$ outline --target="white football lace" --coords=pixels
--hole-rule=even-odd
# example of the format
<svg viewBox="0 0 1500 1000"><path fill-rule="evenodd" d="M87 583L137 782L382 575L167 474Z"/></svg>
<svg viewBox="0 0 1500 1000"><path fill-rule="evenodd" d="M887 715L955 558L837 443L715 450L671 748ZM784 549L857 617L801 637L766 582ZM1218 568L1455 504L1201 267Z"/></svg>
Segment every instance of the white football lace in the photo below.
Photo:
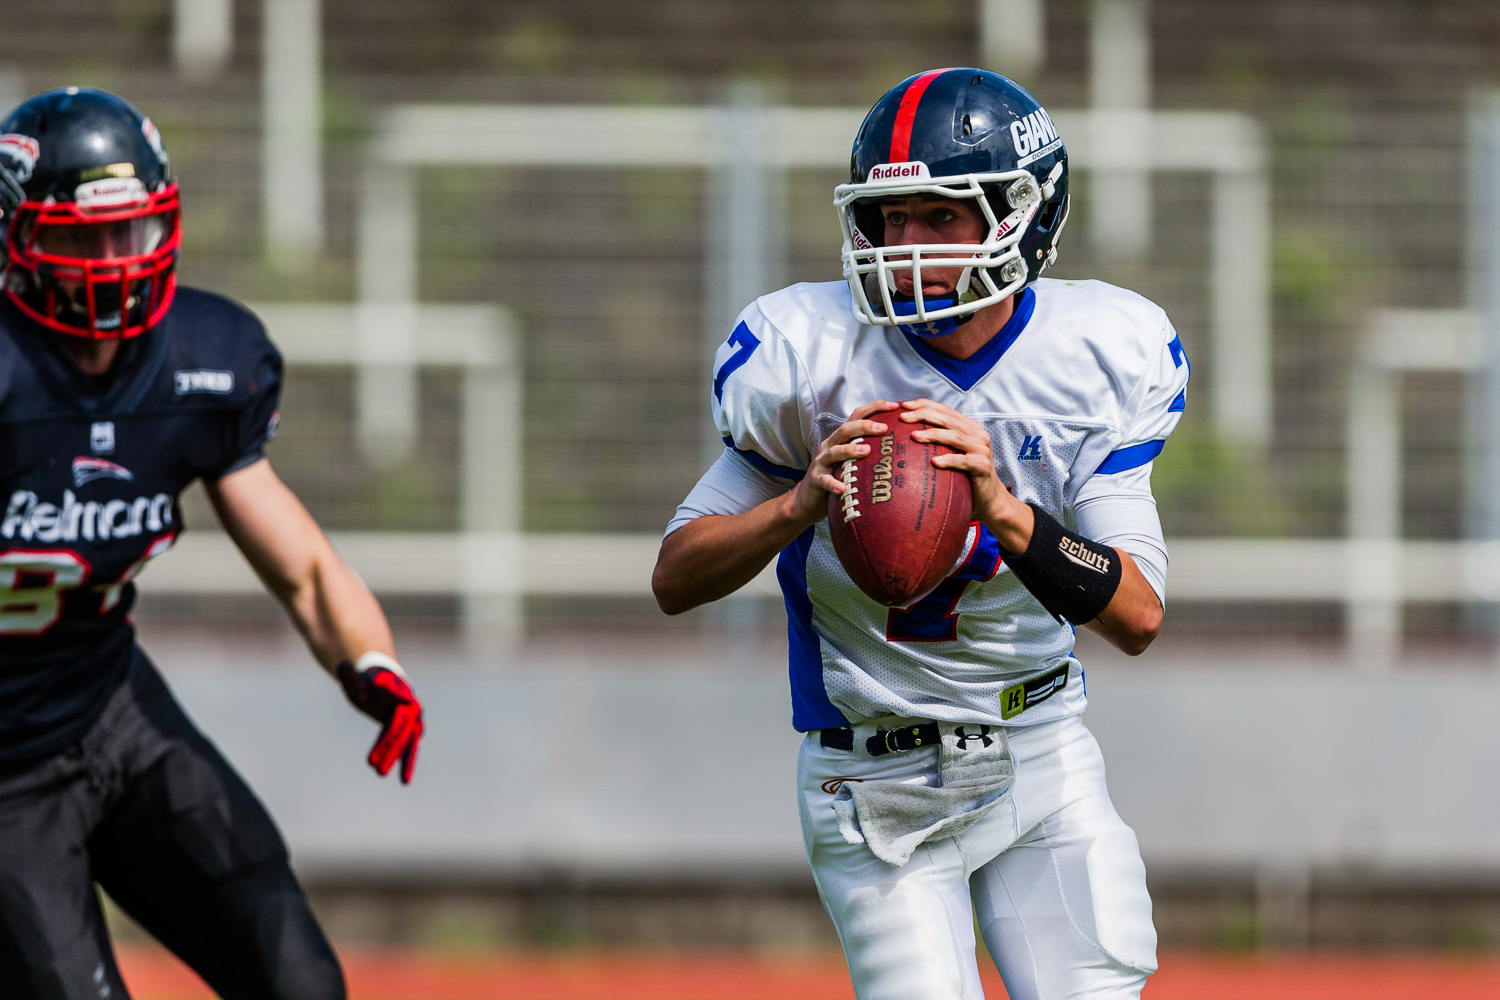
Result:
<svg viewBox="0 0 1500 1000"><path fill-rule="evenodd" d="M842 508L845 524L861 516L857 508L859 503L856 495L859 491L856 484L857 480L855 473L856 460L850 459L843 463L840 472L840 477L846 489L842 496ZM862 443L864 438L854 438L850 443L855 444Z"/></svg>

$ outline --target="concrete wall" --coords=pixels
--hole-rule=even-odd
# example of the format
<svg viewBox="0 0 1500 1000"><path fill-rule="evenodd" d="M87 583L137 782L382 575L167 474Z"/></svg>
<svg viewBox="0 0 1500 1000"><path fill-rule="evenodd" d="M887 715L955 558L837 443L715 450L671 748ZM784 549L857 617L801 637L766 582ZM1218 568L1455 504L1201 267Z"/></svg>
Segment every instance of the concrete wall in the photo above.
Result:
<svg viewBox="0 0 1500 1000"><path fill-rule="evenodd" d="M346 707L337 687L307 662L229 661L212 670L174 670L168 654L162 667L189 711L230 756L274 811L305 875L506 878L554 871L626 878L798 877L805 871L792 788L798 737L790 728L784 675L767 667L736 673L691 668L542 665L491 673L430 668L419 676L430 728L413 786L377 780L362 762L375 726ZM1500 868L1500 676L1478 671L1409 670L1364 677L1316 663L1235 670L1129 664L1098 666L1087 674L1091 706L1085 718L1104 746L1115 803L1138 833L1149 864L1161 867L1349 867L1444 871Z"/></svg>

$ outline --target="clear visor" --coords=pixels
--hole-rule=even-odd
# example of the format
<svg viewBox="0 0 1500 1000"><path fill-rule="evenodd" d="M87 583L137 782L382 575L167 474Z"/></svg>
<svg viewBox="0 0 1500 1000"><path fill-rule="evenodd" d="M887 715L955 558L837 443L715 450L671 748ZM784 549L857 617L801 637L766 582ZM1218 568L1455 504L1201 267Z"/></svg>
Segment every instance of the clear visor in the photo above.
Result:
<svg viewBox="0 0 1500 1000"><path fill-rule="evenodd" d="M42 222L36 225L29 241L34 250L47 255L87 260L107 260L136 257L156 252L167 236L169 221L165 214L158 213L127 219L85 223L64 223Z"/></svg>

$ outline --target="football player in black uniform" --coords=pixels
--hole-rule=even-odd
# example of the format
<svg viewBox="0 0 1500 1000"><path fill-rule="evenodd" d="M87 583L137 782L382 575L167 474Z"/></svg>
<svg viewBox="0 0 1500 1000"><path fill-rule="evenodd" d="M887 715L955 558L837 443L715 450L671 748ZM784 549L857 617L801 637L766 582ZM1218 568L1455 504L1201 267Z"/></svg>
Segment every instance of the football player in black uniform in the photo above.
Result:
<svg viewBox="0 0 1500 1000"><path fill-rule="evenodd" d="M379 605L262 455L276 428L282 361L256 317L230 300L174 283L180 238L179 192L156 128L127 102L101 91L68 87L29 99L0 124L0 275L0 710L0 995L9 1000L121 1000L127 996L109 944L94 884L198 972L221 997L253 1000L333 1000L346 995L341 970L288 864L285 845L262 804L184 713L136 642L130 619L135 577L149 560L166 553L182 530L179 494L200 478L225 528L351 701L383 726L368 761L383 776L398 762L408 782L423 729L420 705L394 656L391 634Z"/></svg>

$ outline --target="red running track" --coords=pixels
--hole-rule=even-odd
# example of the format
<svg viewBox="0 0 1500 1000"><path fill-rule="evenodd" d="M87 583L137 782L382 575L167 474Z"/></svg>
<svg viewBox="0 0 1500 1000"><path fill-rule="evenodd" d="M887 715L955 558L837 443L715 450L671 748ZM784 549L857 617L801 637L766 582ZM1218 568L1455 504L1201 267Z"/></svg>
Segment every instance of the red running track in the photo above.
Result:
<svg viewBox="0 0 1500 1000"><path fill-rule="evenodd" d="M342 950L352 1000L768 1000L853 1000L847 974L838 955L764 955L733 953L519 952L468 956L416 951ZM1500 997L1500 959L1415 955L1239 957L1193 952L1167 952L1142 995L1144 1000L1495 1000ZM135 1000L211 1000L212 995L190 971L157 947L134 946L120 949L121 966ZM987 1000L1004 1000L1005 992L992 968L984 976Z"/></svg>

